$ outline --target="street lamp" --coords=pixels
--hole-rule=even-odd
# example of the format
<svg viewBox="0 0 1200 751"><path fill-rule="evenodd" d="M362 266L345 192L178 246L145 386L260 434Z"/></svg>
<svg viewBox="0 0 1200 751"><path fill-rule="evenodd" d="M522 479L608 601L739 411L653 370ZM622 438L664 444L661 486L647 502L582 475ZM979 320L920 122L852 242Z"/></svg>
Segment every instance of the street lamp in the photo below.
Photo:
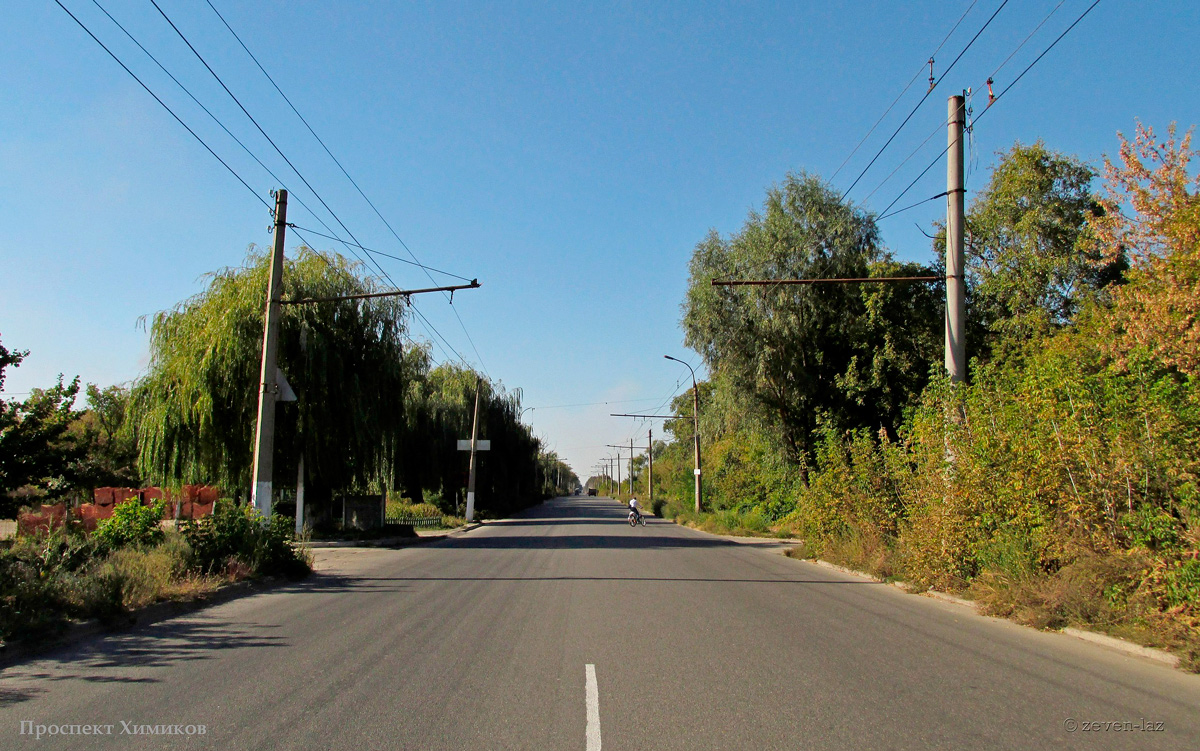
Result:
<svg viewBox="0 0 1200 751"><path fill-rule="evenodd" d="M694 370L688 363L669 355L664 355L665 359L671 360L685 365L691 374L693 385L694 446L695 462L694 474L695 484L695 512L700 514L702 497L701 480L701 457L699 423L698 421L699 411L698 388L696 382Z"/></svg>

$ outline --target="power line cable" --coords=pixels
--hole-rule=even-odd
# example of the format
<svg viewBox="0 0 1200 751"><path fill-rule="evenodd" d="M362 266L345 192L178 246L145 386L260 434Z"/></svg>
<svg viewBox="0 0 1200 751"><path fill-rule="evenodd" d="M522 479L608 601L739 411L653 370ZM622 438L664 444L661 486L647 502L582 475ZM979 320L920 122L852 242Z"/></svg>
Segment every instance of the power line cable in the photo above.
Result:
<svg viewBox="0 0 1200 751"><path fill-rule="evenodd" d="M357 239L304 176L250 113L182 32L158 4L156 0L150 0L151 3L219 84L232 99L260 133L295 173L345 232L357 243Z"/></svg>
<svg viewBox="0 0 1200 751"><path fill-rule="evenodd" d="M158 4L156 0L151 0L151 3L209 72L280 156L296 174L338 224L354 242L356 246L363 247L358 239L274 141L245 107L182 32ZM470 367L466 361L416 307L412 304L411 309L458 357L464 364ZM367 265L373 264L393 287L398 289L399 286L373 257L368 256L370 261Z"/></svg>
<svg viewBox="0 0 1200 751"><path fill-rule="evenodd" d="M829 178L832 182L854 155L869 138L904 95L924 72L926 63L922 63L916 73L900 93L889 105L884 112L857 144L851 152ZM968 7L949 31L935 50L930 56L931 61L935 57L954 32L976 4L978 0L973 0Z"/></svg>
<svg viewBox="0 0 1200 751"><path fill-rule="evenodd" d="M1010 0L1003 0L1000 5L942 74L938 77L918 103L871 160L842 195L843 199L848 195L911 119L942 80L947 76L999 13L1007 4Z"/></svg>
<svg viewBox="0 0 1200 751"><path fill-rule="evenodd" d="M1073 22L1006 87L994 98L979 116L975 118L975 123L1003 96L1010 90L1047 54L1078 24L1099 4L1100 0L1096 0Z"/></svg>
<svg viewBox="0 0 1200 751"><path fill-rule="evenodd" d="M206 106L139 41L136 37L96 0L92 0L93 4L106 16L165 74L222 130L236 143L273 179L281 186L291 192L286 183L272 170ZM323 220L299 195L292 194L297 202L329 230L328 226Z"/></svg>
<svg viewBox="0 0 1200 751"><path fill-rule="evenodd" d="M415 254L399 235L392 225L383 215L307 121L277 83L211 1L205 1L227 29L304 125L353 186L412 259L415 265L424 269L431 282L436 283L428 272L429 267L421 263ZM474 351L484 372L490 377L485 364L457 309L453 307L452 297L444 293L442 294L451 306L455 316ZM388 256L397 260L395 256Z"/></svg>
<svg viewBox="0 0 1200 751"><path fill-rule="evenodd" d="M1100 0L1096 0L1040 54L1004 89L998 94L980 114L974 118L973 124L983 117L999 99L1007 93L1079 23L1099 4ZM953 144L949 144L900 194L883 211L884 216L931 168L935 166L950 149Z"/></svg>
<svg viewBox="0 0 1200 751"><path fill-rule="evenodd" d="M908 156L897 165L887 177L882 181L862 200L864 204L893 177L906 164L936 135L946 126L943 124L939 124L917 147L910 152Z"/></svg>
<svg viewBox="0 0 1200 751"><path fill-rule="evenodd" d="M261 196L189 126L156 94L114 53L77 17L58 0L54 1L73 20L128 74L148 93L218 161L231 174L249 191L254 195L257 200L273 212L273 207Z"/></svg>
<svg viewBox="0 0 1200 751"><path fill-rule="evenodd" d="M994 70L989 79L994 78L994 76L1008 64L1012 59L1025 45L1049 20L1062 6L1066 0L1061 0L1024 39L1002 63Z"/></svg>

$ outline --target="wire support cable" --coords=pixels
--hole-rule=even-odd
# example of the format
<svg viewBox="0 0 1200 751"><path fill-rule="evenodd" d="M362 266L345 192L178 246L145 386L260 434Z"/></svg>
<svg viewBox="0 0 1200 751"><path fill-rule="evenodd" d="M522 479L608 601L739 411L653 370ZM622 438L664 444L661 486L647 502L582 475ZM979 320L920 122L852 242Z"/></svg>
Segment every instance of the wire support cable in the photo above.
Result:
<svg viewBox="0 0 1200 751"><path fill-rule="evenodd" d="M456 359L469 367L464 358L445 339L412 302L408 301L407 306L417 317L428 335L431 342L440 349L447 360ZM322 259L331 269L357 284L359 280L344 270L336 266L323 254L318 252L316 255ZM303 235L304 230L292 227L301 241L311 248L315 245ZM351 253L362 263L366 266L366 262L351 249ZM405 337L411 345L416 346L416 341L406 334ZM389 276L388 280L393 287L397 287ZM455 358L451 357L450 352L454 352Z"/></svg>
<svg viewBox="0 0 1200 751"><path fill-rule="evenodd" d="M355 247L367 252L441 274L465 281L471 281L469 278L412 261L352 242L343 239L334 235L329 235L307 228L299 227L294 224L288 224L290 228L306 232L313 235Z"/></svg>
<svg viewBox="0 0 1200 751"><path fill-rule="evenodd" d="M888 218L899 214L922 205L929 202L949 195L949 191L944 191L942 192L930 197L919 201L902 208L880 216L877 221L881 221Z"/></svg>
<svg viewBox="0 0 1200 751"><path fill-rule="evenodd" d="M255 190L190 127L113 52L77 17L59 0L55 0L56 4L124 70L131 77L151 96L212 156L263 205L273 212L273 207Z"/></svg>

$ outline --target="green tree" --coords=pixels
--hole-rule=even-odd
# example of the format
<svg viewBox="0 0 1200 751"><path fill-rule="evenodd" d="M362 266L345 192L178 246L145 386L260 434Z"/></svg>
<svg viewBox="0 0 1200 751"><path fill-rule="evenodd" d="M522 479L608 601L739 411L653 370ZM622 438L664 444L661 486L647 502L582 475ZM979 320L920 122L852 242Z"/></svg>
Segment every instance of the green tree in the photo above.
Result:
<svg viewBox="0 0 1200 751"><path fill-rule="evenodd" d="M138 487L141 479L136 466L137 459L136 424L126 419L130 397L130 388L118 385L110 386L102 389L93 383L86 386L87 406L71 426L71 431L84 451L77 465L77 477L81 490L89 491L100 486Z"/></svg>
<svg viewBox="0 0 1200 751"><path fill-rule="evenodd" d="M249 486L269 257L252 246L244 265L210 274L206 289L152 319L149 373L134 385L129 412L138 426L139 469L147 478L161 484L214 483L236 493ZM277 417L275 471L277 482L293 476L302 450L311 497L318 498L334 489L358 488L388 482L395 453L394 437L405 429L404 399L409 379L405 346L404 301L400 297L283 306L278 364L299 397L295 404L280 403ZM357 267L340 256L323 254L301 247L296 258L285 261L283 298L326 297L381 291L373 282L356 276Z"/></svg>
<svg viewBox="0 0 1200 751"><path fill-rule="evenodd" d="M913 400L926 381L940 316L935 295L922 285L866 285L836 284L753 287L712 287L710 281L721 278L779 279L813 277L859 277L922 273L920 266L896 264L880 246L877 228L871 215L847 203L814 175L790 173L782 184L769 189L762 213L752 212L742 229L726 240L713 231L694 250L683 318L686 343L703 356L710 372L722 376L780 431L792 461L808 459L821 421L842 427L894 428L905 405Z"/></svg>
<svg viewBox="0 0 1200 751"><path fill-rule="evenodd" d="M0 401L0 518L12 518L19 509L20 503L13 493L27 487L33 497L58 497L74 484L76 463L82 454L79 444L69 432L69 427L79 414L73 409L79 389L79 377L66 384L60 374L57 384L47 389L35 389L25 401ZM3 387L6 367L18 367L28 352L9 350L0 345L0 391Z"/></svg>
<svg viewBox="0 0 1200 751"><path fill-rule="evenodd" d="M1098 255L1086 241L1086 225L1102 211L1090 188L1096 172L1077 158L1049 151L1041 141L1027 147L1019 143L1002 155L986 187L972 203L967 215L968 241L966 251L966 269L971 293L970 314L986 333L985 346L1006 335L1022 340L1073 321L1083 299L1094 296L1104 285L1119 277L1122 264L1119 258L1107 265L1097 265Z"/></svg>

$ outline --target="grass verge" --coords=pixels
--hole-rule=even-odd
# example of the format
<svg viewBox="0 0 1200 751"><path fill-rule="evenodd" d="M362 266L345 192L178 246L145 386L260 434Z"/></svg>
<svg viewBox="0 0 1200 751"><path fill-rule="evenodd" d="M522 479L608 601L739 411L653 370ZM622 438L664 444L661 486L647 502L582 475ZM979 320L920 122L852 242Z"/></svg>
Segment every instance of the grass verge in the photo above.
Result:
<svg viewBox="0 0 1200 751"><path fill-rule="evenodd" d="M111 527L129 521L120 518L111 526L92 533L63 529L0 541L0 643L38 644L59 636L72 622L91 619L115 624L136 610L159 601L190 601L207 596L226 583L265 576L302 577L311 572L311 553L293 548L286 523L265 523L250 510L229 506L209 517L182 525L179 530L140 529L139 534L124 534Z"/></svg>

